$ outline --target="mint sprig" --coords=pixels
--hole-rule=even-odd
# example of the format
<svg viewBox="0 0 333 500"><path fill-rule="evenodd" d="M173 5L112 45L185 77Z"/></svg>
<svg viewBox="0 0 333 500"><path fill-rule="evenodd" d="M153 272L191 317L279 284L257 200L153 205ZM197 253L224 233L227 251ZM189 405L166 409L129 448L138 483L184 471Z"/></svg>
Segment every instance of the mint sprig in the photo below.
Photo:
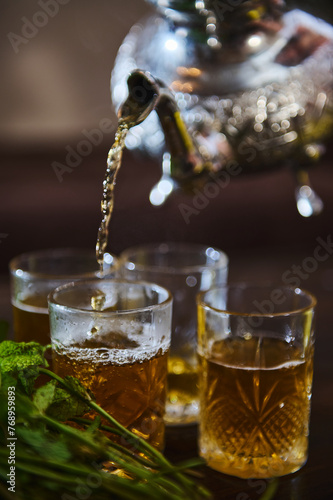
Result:
<svg viewBox="0 0 333 500"><path fill-rule="evenodd" d="M187 475L187 470L203 463L202 459L196 458L175 466L148 443L132 433L96 404L93 395L74 377L62 378L46 368L45 348L34 342L25 344L6 341L0 344L0 373L1 377L0 398L0 423L3 432L0 436L1 443L6 445L7 431L7 412L3 410L7 407L8 387L15 387L16 434L17 439L15 463L17 483L16 491L11 496L12 500L45 500L73 500L85 495L92 500L141 500L162 500L207 499L211 494ZM0 450L0 493L5 488L8 470L8 450L4 445ZM121 435L131 446L125 447L112 441L102 430L106 430L112 435ZM91 409L97 415L94 421L81 418ZM48 376L50 380L37 388L41 380L40 375Z"/></svg>

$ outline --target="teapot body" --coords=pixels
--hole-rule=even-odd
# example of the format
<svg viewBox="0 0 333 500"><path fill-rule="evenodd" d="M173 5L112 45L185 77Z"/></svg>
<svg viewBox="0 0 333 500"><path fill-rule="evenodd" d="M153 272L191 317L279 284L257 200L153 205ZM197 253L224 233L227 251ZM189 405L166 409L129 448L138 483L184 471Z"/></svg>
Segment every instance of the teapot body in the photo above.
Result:
<svg viewBox="0 0 333 500"><path fill-rule="evenodd" d="M288 163L297 169L318 160L322 152L322 145L333 131L333 30L330 25L300 10L285 12L280 8L262 19L249 23L247 11L242 29L234 12L228 12L230 19L236 18L238 33L226 25L225 12L219 17L217 11L205 11L201 16L204 20L204 28L193 15L165 8L163 12L148 17L133 27L120 47L113 71L111 82L113 103L117 109L127 96L126 80L132 69L141 68L148 71L171 88L182 117L204 160L209 161L213 171L217 174L236 162L244 173L268 170ZM127 140L127 148L138 148L152 155L161 156L166 149L165 140L156 112L152 112L144 122L131 130ZM266 0L268 4L281 5L279 0ZM195 2L200 7L204 7L206 2ZM228 2L234 5L241 5L245 2ZM228 5L223 2L210 2L214 4Z"/></svg>

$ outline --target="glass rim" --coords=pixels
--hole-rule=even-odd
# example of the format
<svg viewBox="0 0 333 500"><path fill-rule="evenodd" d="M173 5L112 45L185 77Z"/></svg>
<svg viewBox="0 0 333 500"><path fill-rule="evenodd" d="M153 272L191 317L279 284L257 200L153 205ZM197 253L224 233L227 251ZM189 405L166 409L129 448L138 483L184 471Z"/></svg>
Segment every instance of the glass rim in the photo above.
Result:
<svg viewBox="0 0 333 500"><path fill-rule="evenodd" d="M22 279L35 278L43 280L54 280L71 279L95 277L97 278L100 271L96 260L96 270L80 273L56 274L52 274L44 272L33 271L25 269L22 264L25 259L27 263L29 259L34 258L38 259L45 258L45 259L73 257L77 255L84 257L92 257L96 259L94 251L88 248L64 247L59 247L57 248L51 248L22 253L12 258L9 262L9 269L11 274ZM110 265L110 269L117 270L119 266L119 259L113 254L107 252L112 258Z"/></svg>
<svg viewBox="0 0 333 500"><path fill-rule="evenodd" d="M212 270L220 268L227 269L229 262L229 258L225 252L215 247L198 243L174 242L164 242L160 243L153 243L138 245L126 249L119 255L119 267L125 267L129 271L128 264L135 264L135 270L142 271L147 271L163 273L182 274L186 274L194 272L201 272L207 269ZM139 251L157 253L158 249L164 245L169 249L163 253L167 254L169 250L176 250L182 252L199 250L207 252L207 250L211 249L219 254L219 259L211 264L204 264L190 265L179 267L172 265L167 266L165 265L142 264L134 262L131 256L136 255Z"/></svg>
<svg viewBox="0 0 333 500"><path fill-rule="evenodd" d="M172 304L173 297L170 291L166 288L153 282L128 280L122 279L96 279L92 278L89 279L73 281L59 286L49 293L47 300L48 300L48 306L54 306L58 309L69 311L79 312L82 314L107 317L115 317L123 315L126 315L160 309ZM146 286L153 287L159 291L166 292L166 298L160 303L128 309L111 311L96 311L92 309L85 309L81 307L68 305L57 302L54 296L58 293L71 288L85 287L90 284L91 285L100 284L102 283L119 285L138 286Z"/></svg>
<svg viewBox="0 0 333 500"><path fill-rule="evenodd" d="M221 285L199 292L196 297L196 305L201 307L207 310L208 309L224 315L244 317L256 317L261 318L284 317L304 313L315 308L317 304L317 300L314 294L305 289L298 287L293 287L286 285L277 284L235 283L230 283L232 284ZM310 300L310 304L303 307L292 309L287 308L285 311L277 312L269 312L265 313L260 311L256 312L242 312L215 307L205 302L204 297L207 294L211 292L232 289L236 290L237 289L242 290L251 289L266 289L271 291L278 290L283 290L292 292L296 295L302 295L307 296ZM253 300L256 300L254 296Z"/></svg>

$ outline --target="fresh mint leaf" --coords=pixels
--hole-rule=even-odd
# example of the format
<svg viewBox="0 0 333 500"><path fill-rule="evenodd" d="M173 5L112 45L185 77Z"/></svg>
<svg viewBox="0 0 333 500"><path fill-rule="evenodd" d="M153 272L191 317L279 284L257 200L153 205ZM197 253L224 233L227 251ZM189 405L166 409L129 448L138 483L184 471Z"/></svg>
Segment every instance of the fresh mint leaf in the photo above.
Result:
<svg viewBox="0 0 333 500"><path fill-rule="evenodd" d="M23 389L27 394L31 394L34 386L35 381L39 374L38 366L49 367L44 355L47 348L35 342L23 343L18 343L8 340L0 343L0 383L2 386L2 377L7 374L8 374L15 378L19 382Z"/></svg>
<svg viewBox="0 0 333 500"><path fill-rule="evenodd" d="M9 387L15 387L17 383L17 377L15 377L10 373L1 374L1 372L0 371L1 390L4 390L2 391L7 392Z"/></svg>
<svg viewBox="0 0 333 500"><path fill-rule="evenodd" d="M33 397L33 401L36 406L41 413L45 413L46 411L52 403L54 399L54 395L56 390L56 386L57 382L55 380L51 380L51 381L47 383L41 387L37 389Z"/></svg>
<svg viewBox="0 0 333 500"><path fill-rule="evenodd" d="M31 394L34 388L34 385L36 380L39 375L39 371L37 366L31 366L24 369L20 370L17 371L18 376L18 380L23 388L25 393L29 395Z"/></svg>
<svg viewBox="0 0 333 500"><path fill-rule="evenodd" d="M122 500L136 499L147 500L177 500L181 498L191 498L197 500L209 497L209 493L186 477L164 457L141 439L136 437L148 460L148 465L135 453L116 443L98 429L101 417L106 419L106 413L94 402L92 393L73 377L62 378L48 370L38 368L47 365L44 356L45 348L36 343L20 344L5 340L0 345L0 414L0 445L5 444L8 425L8 390L15 391L15 430L17 437L15 464L18 481L13 499L56 500L73 500L79 496L93 495L94 500L106 500L110 498ZM7 492L8 453L5 446L0 446L0 498L4 487ZM32 393L32 384L38 373L48 375L52 380ZM106 462L111 462L124 471L124 476L105 472L101 467ZM89 420L75 417L90 410L99 415L91 425ZM96 478L97 483L87 492L86 485L87 477ZM112 421L118 431L117 422Z"/></svg>
<svg viewBox="0 0 333 500"><path fill-rule="evenodd" d="M68 448L68 445L57 434L56 438L49 433L46 432L44 427L37 429L28 428L20 426L17 430L17 436L20 440L20 445L28 446L32 450L40 456L48 459L52 458L52 461L64 463L69 461L72 455Z"/></svg>
<svg viewBox="0 0 333 500"><path fill-rule="evenodd" d="M61 421L66 421L74 417L83 415L90 410L89 406L76 396L70 393L66 390L58 386L56 381L53 380L36 390L33 399L34 402L39 411L46 414L51 417ZM82 386L78 380L71 377L66 377L65 380L67 385L80 394L87 398L87 390Z"/></svg>
<svg viewBox="0 0 333 500"><path fill-rule="evenodd" d="M47 346L43 346L35 342L23 343L25 342L18 343L10 340L6 340L0 343L0 369L1 373L6 373L12 371L25 369L32 366L43 366L47 367L48 363L45 359L44 354L47 349Z"/></svg>
<svg viewBox="0 0 333 500"><path fill-rule="evenodd" d="M95 401L95 398L93 394L89 389L85 388L83 384L76 378L71 376L65 376L64 379L65 382L70 391L72 391L75 393L80 395L86 399L91 401Z"/></svg>

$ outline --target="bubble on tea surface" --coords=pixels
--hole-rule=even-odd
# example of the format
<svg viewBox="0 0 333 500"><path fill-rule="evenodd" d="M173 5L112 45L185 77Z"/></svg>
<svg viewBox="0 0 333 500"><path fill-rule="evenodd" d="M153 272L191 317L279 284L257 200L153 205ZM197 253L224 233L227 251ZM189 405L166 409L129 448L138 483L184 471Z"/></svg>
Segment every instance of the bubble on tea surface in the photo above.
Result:
<svg viewBox="0 0 333 500"><path fill-rule="evenodd" d="M91 330L87 332L87 337L88 339L93 337L97 335L100 330L100 327L96 326L94 326L90 329Z"/></svg>
<svg viewBox="0 0 333 500"><path fill-rule="evenodd" d="M99 357L101 359L108 360L109 358L109 354L108 349L104 348L100 348L95 350L95 356Z"/></svg>

